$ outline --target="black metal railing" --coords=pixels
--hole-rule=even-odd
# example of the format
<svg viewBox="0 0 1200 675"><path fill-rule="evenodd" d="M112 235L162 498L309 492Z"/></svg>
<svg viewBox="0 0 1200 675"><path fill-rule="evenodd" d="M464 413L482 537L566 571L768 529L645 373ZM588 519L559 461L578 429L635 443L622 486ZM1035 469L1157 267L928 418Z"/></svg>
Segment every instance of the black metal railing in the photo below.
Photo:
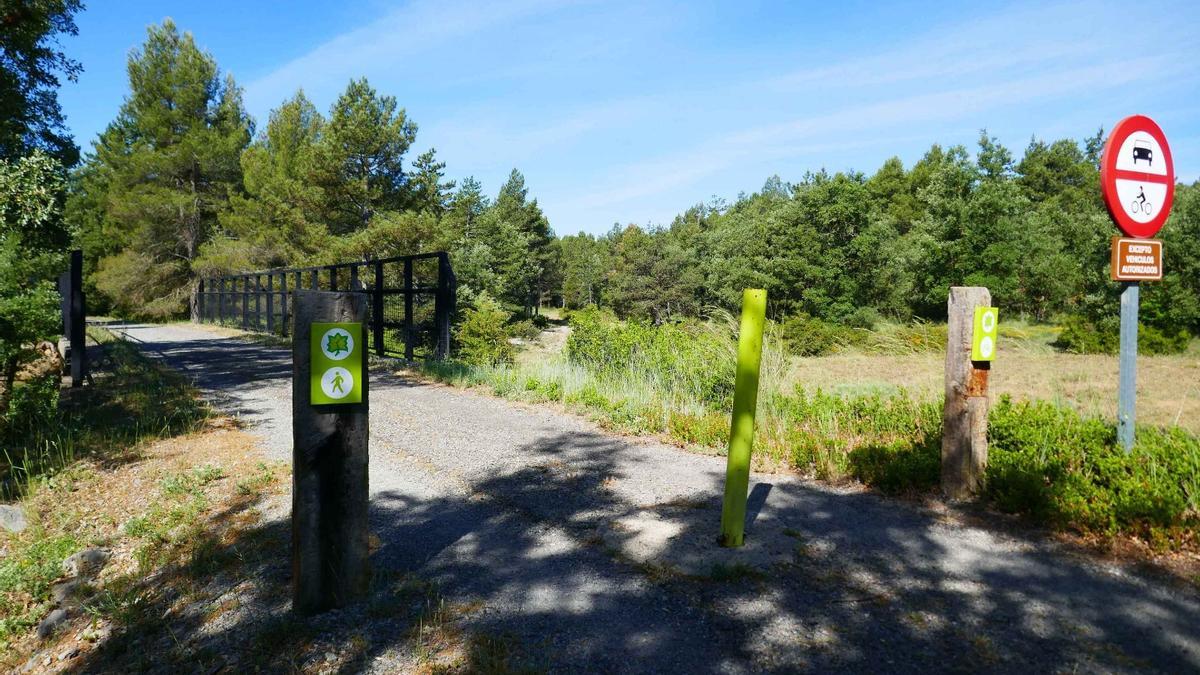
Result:
<svg viewBox="0 0 1200 675"><path fill-rule="evenodd" d="M198 283L192 320L239 327L246 330L289 336L291 329L291 293L298 289L363 292L369 296L371 348L379 355L443 359L449 355L451 318L456 306L456 280L446 251L299 268L284 268L204 278Z"/></svg>

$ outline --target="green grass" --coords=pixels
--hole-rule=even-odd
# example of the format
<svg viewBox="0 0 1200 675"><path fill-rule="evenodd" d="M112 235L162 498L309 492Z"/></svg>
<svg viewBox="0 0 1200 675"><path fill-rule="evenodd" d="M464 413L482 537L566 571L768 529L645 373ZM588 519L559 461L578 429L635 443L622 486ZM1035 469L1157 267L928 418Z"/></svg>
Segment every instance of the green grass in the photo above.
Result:
<svg viewBox="0 0 1200 675"><path fill-rule="evenodd" d="M89 328L89 336L104 346L103 357L93 364L94 384L57 393L57 384L43 404L44 412L26 417L24 424L7 429L0 441L0 498L11 499L28 492L33 482L55 474L78 458L89 456L116 461L143 442L194 431L203 427L213 414L183 376L165 368L141 354L137 348L102 329Z"/></svg>
<svg viewBox="0 0 1200 675"><path fill-rule="evenodd" d="M78 533L73 523L80 516L69 509L71 487L81 476L75 461L88 455L106 463L118 463L134 456L140 443L201 428L211 413L183 378L158 366L128 344L103 331L91 330L91 336L105 346L104 358L94 365L95 384L49 397L50 413L5 431L0 475L3 497L28 499L42 489L52 492L52 501L66 505L46 521L34 513L27 513L31 525L23 534L8 536L0 563L0 655L6 651L13 639L36 624L49 608L51 583L61 575L61 562L72 553L98 542ZM188 480L213 480L212 467L193 478L174 479L162 489L184 493L193 489Z"/></svg>

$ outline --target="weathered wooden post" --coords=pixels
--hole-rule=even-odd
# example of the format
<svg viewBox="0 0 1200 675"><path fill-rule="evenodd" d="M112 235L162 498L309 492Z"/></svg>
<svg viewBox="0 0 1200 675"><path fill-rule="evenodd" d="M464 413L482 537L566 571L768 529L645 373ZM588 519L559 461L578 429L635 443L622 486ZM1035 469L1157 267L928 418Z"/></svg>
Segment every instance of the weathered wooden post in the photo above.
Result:
<svg viewBox="0 0 1200 675"><path fill-rule="evenodd" d="M972 344L976 307L990 307L991 301L989 289L982 287L951 287L948 302L948 336L944 375L945 393L941 458L941 479L943 492L948 499L956 500L970 498L981 483L987 463L988 376L990 365L987 361L972 361Z"/></svg>
<svg viewBox="0 0 1200 675"><path fill-rule="evenodd" d="M345 605L366 595L369 584L368 533L368 448L367 345L366 338L367 298L365 293L296 290L294 298L293 371L293 481L292 538L293 608L300 613L314 613Z"/></svg>

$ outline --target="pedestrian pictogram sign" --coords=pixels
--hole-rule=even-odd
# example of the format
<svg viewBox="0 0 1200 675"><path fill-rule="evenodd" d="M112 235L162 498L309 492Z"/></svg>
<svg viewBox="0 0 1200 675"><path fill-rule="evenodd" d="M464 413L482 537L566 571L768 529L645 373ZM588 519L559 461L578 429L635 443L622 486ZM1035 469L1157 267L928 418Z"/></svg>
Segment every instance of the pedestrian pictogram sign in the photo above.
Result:
<svg viewBox="0 0 1200 675"><path fill-rule="evenodd" d="M362 403L362 365L364 352L361 342L363 327L361 323L352 322L332 323L313 322L311 326L311 404L316 405Z"/></svg>
<svg viewBox="0 0 1200 675"><path fill-rule="evenodd" d="M1111 278L1115 281L1155 281L1163 279L1163 258L1162 241L1153 239L1135 239L1119 237L1112 237Z"/></svg>
<svg viewBox="0 0 1200 675"><path fill-rule="evenodd" d="M1110 215L1120 230L1129 237L1146 238L1154 236L1166 221L1173 199L1175 187L1175 176L1172 156L1165 136L1160 127L1150 118L1142 115L1133 115L1122 120L1115 126L1105 145L1101 162L1101 178L1102 194Z"/></svg>
<svg viewBox="0 0 1200 675"><path fill-rule="evenodd" d="M998 334L998 307L975 307L971 361L990 361L994 359Z"/></svg>

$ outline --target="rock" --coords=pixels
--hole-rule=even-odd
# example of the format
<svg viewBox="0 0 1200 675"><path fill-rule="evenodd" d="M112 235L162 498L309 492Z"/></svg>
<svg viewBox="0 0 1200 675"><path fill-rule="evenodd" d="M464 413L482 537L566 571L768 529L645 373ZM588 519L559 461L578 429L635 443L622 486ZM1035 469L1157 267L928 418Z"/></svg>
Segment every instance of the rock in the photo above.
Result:
<svg viewBox="0 0 1200 675"><path fill-rule="evenodd" d="M62 564L63 570L67 576L82 578L91 578L97 575L109 559L109 552L103 549L92 547L80 551L68 557Z"/></svg>
<svg viewBox="0 0 1200 675"><path fill-rule="evenodd" d="M55 603L60 605L64 603L73 596L83 583L76 579L72 579L54 584L51 588L51 594Z"/></svg>
<svg viewBox="0 0 1200 675"><path fill-rule="evenodd" d="M65 661L75 657L80 653L80 649L78 646L74 646L62 652L58 656L58 661Z"/></svg>
<svg viewBox="0 0 1200 675"><path fill-rule="evenodd" d="M0 526L10 532L18 533L26 529L27 523L24 511L19 505L0 505Z"/></svg>
<svg viewBox="0 0 1200 675"><path fill-rule="evenodd" d="M60 608L52 611L40 622L37 628L37 634L40 639L46 640L65 625L69 618L69 614L67 610Z"/></svg>

